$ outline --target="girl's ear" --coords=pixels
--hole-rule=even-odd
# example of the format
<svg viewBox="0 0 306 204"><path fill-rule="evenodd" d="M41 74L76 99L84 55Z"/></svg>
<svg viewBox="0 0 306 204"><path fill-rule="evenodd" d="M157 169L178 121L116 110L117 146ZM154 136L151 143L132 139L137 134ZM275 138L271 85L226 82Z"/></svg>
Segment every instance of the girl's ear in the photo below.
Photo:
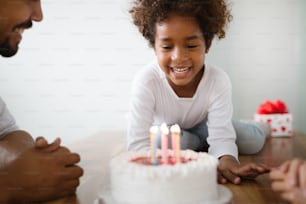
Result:
<svg viewBox="0 0 306 204"><path fill-rule="evenodd" d="M155 56L156 54L156 49L154 44L151 48L153 49Z"/></svg>
<svg viewBox="0 0 306 204"><path fill-rule="evenodd" d="M205 53L207 54L211 45L212 41L213 40L206 40L206 48Z"/></svg>

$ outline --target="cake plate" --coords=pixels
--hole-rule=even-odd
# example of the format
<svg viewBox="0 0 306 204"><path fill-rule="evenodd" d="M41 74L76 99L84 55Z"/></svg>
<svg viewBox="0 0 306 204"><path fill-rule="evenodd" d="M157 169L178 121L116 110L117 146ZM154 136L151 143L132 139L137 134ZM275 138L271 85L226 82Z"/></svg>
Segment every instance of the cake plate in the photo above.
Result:
<svg viewBox="0 0 306 204"><path fill-rule="evenodd" d="M218 192L219 196L217 200L203 201L196 203L187 203L190 204L230 204L232 200L232 192L226 187L220 184L218 184ZM110 189L105 189L104 191L100 193L98 200L97 198L94 204L122 204L124 203L120 203L114 200L111 195ZM166 201L165 204L167 203Z"/></svg>

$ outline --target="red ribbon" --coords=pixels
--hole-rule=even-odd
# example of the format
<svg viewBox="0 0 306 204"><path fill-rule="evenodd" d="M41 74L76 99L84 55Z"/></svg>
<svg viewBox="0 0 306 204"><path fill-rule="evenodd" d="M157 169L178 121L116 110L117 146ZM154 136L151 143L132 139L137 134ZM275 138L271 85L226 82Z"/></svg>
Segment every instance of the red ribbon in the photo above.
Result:
<svg viewBox="0 0 306 204"><path fill-rule="evenodd" d="M257 110L257 113L260 114L283 114L288 113L287 107L285 103L279 99L278 99L273 102L267 100L261 104L260 105Z"/></svg>

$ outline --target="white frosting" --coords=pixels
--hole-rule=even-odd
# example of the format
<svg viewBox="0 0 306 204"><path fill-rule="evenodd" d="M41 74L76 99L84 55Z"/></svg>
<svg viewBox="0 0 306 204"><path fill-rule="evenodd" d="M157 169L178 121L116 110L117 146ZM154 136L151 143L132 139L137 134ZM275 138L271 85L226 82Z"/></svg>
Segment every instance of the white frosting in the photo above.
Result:
<svg viewBox="0 0 306 204"><path fill-rule="evenodd" d="M163 165L155 166L138 164L130 161L143 156L148 157L150 156L148 152L129 152L122 154L111 160L110 164L111 178L111 190L113 198L120 203L129 204L197 204L206 201L213 201L218 199L217 168L218 160L212 156L205 153L199 153L189 150L181 151L181 156L186 159L191 159L191 161L174 165ZM173 151L169 150L169 155L171 155ZM156 154L161 155L160 151Z"/></svg>

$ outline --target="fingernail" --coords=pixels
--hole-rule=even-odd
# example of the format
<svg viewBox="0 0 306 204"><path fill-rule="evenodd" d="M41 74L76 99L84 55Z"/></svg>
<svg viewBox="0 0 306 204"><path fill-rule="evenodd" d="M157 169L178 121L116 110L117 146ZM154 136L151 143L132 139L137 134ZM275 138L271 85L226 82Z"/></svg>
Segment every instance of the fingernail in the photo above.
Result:
<svg viewBox="0 0 306 204"><path fill-rule="evenodd" d="M240 182L240 178L235 178L234 182L236 183L234 184L239 184Z"/></svg>
<svg viewBox="0 0 306 204"><path fill-rule="evenodd" d="M291 186L295 186L296 182L295 183L295 178L291 178L290 180L290 184Z"/></svg>

